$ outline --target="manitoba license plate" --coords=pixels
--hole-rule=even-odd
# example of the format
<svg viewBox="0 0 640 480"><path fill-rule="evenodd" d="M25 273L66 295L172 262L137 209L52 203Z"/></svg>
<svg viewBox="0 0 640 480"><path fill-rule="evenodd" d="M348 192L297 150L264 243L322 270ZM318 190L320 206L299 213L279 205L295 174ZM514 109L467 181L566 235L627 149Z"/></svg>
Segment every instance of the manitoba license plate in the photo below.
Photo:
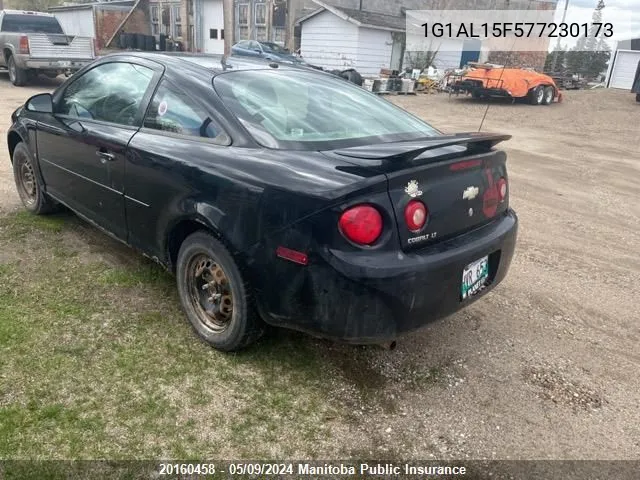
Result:
<svg viewBox="0 0 640 480"><path fill-rule="evenodd" d="M470 264L463 269L461 291L463 300L476 294L486 285L489 275L488 260L488 256L486 256Z"/></svg>

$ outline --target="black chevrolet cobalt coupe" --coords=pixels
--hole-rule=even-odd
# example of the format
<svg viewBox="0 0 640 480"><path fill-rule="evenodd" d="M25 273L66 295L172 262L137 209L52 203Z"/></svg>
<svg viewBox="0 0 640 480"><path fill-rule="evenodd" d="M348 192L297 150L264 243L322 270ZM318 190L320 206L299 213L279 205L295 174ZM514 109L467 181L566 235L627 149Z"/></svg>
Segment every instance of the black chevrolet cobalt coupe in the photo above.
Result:
<svg viewBox="0 0 640 480"><path fill-rule="evenodd" d="M240 67L208 65L207 58L136 53L104 56L66 81L52 94L35 95L13 114L7 141L18 191L26 208L35 214L45 214L61 204L104 231L161 263L175 273L183 310L199 335L217 349L229 351L244 347L261 336L265 323L349 342L390 344L400 335L455 312L482 296L506 276L516 244L517 217L510 207L505 153L493 147L509 136L479 133L446 135L385 100L339 78L309 69L264 63Z"/></svg>

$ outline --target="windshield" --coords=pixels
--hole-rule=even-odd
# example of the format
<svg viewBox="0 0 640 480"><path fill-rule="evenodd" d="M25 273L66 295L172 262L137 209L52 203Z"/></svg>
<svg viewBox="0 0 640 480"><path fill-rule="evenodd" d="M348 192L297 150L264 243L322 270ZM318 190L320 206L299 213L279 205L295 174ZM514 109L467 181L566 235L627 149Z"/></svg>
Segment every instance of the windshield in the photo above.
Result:
<svg viewBox="0 0 640 480"><path fill-rule="evenodd" d="M328 149L421 138L440 134L437 130L407 112L345 80L328 75L290 69L278 71L274 70L237 71L219 75L213 80L216 90L228 108L234 113L250 132L257 142L268 148L297 149Z"/></svg>
<svg viewBox="0 0 640 480"><path fill-rule="evenodd" d="M26 14L6 14L3 19L1 29L4 32L29 33L62 34L64 33L56 18L51 16Z"/></svg>

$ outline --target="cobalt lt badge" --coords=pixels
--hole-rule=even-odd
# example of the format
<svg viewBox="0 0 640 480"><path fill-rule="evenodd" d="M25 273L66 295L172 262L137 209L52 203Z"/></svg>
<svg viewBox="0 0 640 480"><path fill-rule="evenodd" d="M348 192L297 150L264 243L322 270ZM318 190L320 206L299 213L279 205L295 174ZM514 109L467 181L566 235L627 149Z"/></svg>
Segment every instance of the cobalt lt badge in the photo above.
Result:
<svg viewBox="0 0 640 480"><path fill-rule="evenodd" d="M421 196L422 196L423 192L419 189L419 185L417 181L415 180L410 180L405 190L405 191L410 197L415 198Z"/></svg>

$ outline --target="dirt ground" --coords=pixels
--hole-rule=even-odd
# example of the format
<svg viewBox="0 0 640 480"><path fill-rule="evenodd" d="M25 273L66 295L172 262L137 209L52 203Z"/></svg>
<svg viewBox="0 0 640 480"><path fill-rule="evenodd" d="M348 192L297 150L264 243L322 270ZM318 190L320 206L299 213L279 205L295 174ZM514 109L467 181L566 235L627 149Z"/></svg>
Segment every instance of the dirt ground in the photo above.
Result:
<svg viewBox="0 0 640 480"><path fill-rule="evenodd" d="M640 366L640 161L640 108L630 93L610 90L565 92L565 102L546 107L492 103L483 130L511 133L513 138L503 145L509 156L511 202L521 221L517 251L508 277L494 292L465 310L399 341L396 351L339 346L326 342L312 342L328 369L338 372L332 385L327 385L324 401L340 403L344 417L319 419L326 429L326 441L312 450L322 459L347 453L369 458L542 459L636 459L640 457L640 384L637 377ZM446 132L477 130L487 103L439 94L392 98L395 102ZM44 81L35 87L16 88L0 77L0 123L4 139L11 111L34 93L50 89L54 83ZM0 217L19 208L6 148L0 151ZM298 453L308 453L303 441Z"/></svg>

